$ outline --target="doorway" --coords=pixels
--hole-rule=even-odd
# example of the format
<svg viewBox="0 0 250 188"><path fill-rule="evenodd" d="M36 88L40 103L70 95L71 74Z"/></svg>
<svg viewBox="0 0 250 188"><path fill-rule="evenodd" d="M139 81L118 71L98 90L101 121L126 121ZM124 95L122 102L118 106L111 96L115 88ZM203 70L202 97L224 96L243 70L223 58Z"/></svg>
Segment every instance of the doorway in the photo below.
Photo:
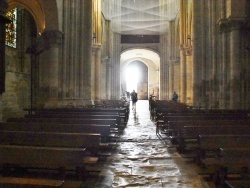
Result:
<svg viewBox="0 0 250 188"><path fill-rule="evenodd" d="M138 60L134 60L136 61L133 61L129 64L127 66L125 70L126 89L126 91L132 92L134 90L137 92L139 101L140 100L147 100L148 98L148 67L142 62Z"/></svg>
<svg viewBox="0 0 250 188"><path fill-rule="evenodd" d="M138 93L139 100L147 100L150 95L154 94L158 99L159 95L160 75L159 71L160 65L160 59L159 54L152 50L148 49L134 48L136 49L129 49L122 52L120 61L121 65L121 78L120 76L121 82L121 92L123 96L126 96L126 91L130 92L134 90Z"/></svg>

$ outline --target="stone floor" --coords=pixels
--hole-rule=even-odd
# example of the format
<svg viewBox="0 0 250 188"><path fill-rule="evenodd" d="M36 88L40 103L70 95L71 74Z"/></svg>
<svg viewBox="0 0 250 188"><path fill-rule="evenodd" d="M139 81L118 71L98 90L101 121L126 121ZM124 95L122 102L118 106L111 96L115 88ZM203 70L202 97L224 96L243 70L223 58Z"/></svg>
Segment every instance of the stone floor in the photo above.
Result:
<svg viewBox="0 0 250 188"><path fill-rule="evenodd" d="M192 165L185 162L185 160L176 152L175 148L171 147L166 140L161 139L156 135L154 123L150 119L148 104L148 101L141 100L137 102L136 112L131 109L129 120L127 126L124 130L117 145L109 158L104 162L102 172L95 178L90 178L84 182L81 182L81 187L92 188L127 188L131 187L146 188L204 188L209 188L210 186L196 172ZM69 183L67 187L71 187Z"/></svg>

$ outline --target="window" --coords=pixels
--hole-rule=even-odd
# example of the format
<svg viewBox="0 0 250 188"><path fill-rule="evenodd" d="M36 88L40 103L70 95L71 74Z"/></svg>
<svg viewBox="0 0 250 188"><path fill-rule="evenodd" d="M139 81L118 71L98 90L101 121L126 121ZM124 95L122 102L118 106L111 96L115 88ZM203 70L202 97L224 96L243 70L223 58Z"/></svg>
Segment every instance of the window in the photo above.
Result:
<svg viewBox="0 0 250 188"><path fill-rule="evenodd" d="M16 40L17 24L17 8L15 8L13 9L8 12L7 11L6 17L10 19L11 21L11 23L7 24L6 27L6 45L11 47L16 48Z"/></svg>

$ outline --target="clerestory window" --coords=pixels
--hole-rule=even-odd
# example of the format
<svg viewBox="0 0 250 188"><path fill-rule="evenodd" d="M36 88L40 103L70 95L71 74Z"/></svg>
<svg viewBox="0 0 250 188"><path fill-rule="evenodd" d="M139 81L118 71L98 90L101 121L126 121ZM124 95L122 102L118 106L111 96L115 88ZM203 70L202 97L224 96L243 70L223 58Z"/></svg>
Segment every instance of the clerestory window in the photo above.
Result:
<svg viewBox="0 0 250 188"><path fill-rule="evenodd" d="M15 8L13 9L8 12L7 11L6 17L11 20L11 23L7 24L6 25L6 40L5 44L8 46L15 48L16 48L17 32L17 8Z"/></svg>

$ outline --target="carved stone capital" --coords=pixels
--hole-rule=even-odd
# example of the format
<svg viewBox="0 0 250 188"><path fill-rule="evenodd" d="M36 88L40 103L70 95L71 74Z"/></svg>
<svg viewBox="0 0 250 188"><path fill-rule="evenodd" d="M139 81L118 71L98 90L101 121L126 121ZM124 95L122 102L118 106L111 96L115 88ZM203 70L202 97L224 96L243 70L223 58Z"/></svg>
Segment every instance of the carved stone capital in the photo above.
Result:
<svg viewBox="0 0 250 188"><path fill-rule="evenodd" d="M191 56L193 53L193 47L189 45L185 44L180 44L180 47L179 48L181 53L186 56Z"/></svg>
<svg viewBox="0 0 250 188"><path fill-rule="evenodd" d="M228 19L220 19L218 22L219 29L222 33L223 32L227 31L229 26L228 21Z"/></svg>
<svg viewBox="0 0 250 188"><path fill-rule="evenodd" d="M229 19L229 29L232 30L239 30L242 26L244 22L244 20L240 19Z"/></svg>
<svg viewBox="0 0 250 188"><path fill-rule="evenodd" d="M191 56L193 53L193 47L187 44L185 44L182 46L182 50L185 56Z"/></svg>
<svg viewBox="0 0 250 188"><path fill-rule="evenodd" d="M35 43L26 49L26 53L36 55L42 52L42 51L50 49L53 45L54 47L60 45L62 42L63 36L62 32L55 30L49 30L51 31L47 31L43 32L41 36L37 38Z"/></svg>
<svg viewBox="0 0 250 188"><path fill-rule="evenodd" d="M225 32L234 30L238 30L242 27L244 23L244 19L240 18L236 19L238 18L233 18L235 19L220 19L218 22L219 29L221 32Z"/></svg>
<svg viewBox="0 0 250 188"><path fill-rule="evenodd" d="M52 45L58 45L62 43L63 36L62 32L61 32L57 30L47 30L43 32L41 36L42 38L49 47Z"/></svg>

